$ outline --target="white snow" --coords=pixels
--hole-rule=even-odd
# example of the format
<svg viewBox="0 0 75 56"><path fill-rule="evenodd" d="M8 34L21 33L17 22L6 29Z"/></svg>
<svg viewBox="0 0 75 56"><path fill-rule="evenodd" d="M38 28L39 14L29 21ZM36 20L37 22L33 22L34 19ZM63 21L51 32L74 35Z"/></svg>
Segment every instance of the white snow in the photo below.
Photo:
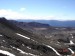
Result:
<svg viewBox="0 0 75 56"><path fill-rule="evenodd" d="M4 36L2 35L0 34L0 36Z"/></svg>
<svg viewBox="0 0 75 56"><path fill-rule="evenodd" d="M25 46L23 43L22 46Z"/></svg>
<svg viewBox="0 0 75 56"><path fill-rule="evenodd" d="M71 38L74 38L72 34L69 34L73 37Z"/></svg>
<svg viewBox="0 0 75 56"><path fill-rule="evenodd" d="M71 48L67 48L72 52L70 53L74 54L74 52Z"/></svg>
<svg viewBox="0 0 75 56"><path fill-rule="evenodd" d="M33 41L37 43L38 43L38 42L32 39L31 40Z"/></svg>
<svg viewBox="0 0 75 56"><path fill-rule="evenodd" d="M72 40L70 40L70 44L74 44Z"/></svg>
<svg viewBox="0 0 75 56"><path fill-rule="evenodd" d="M73 36L72 34L72 38L75 38Z"/></svg>
<svg viewBox="0 0 75 56"><path fill-rule="evenodd" d="M28 47L26 48L30 49L32 48Z"/></svg>
<svg viewBox="0 0 75 56"><path fill-rule="evenodd" d="M37 56L39 55L30 54L32 53L27 53L18 48L17 48L10 46L13 48L19 51L20 51L20 53L33 56Z"/></svg>
<svg viewBox="0 0 75 56"><path fill-rule="evenodd" d="M18 33L16 33L17 35L23 37L27 39L31 39L30 38Z"/></svg>
<svg viewBox="0 0 75 56"><path fill-rule="evenodd" d="M20 51L20 53L24 54L25 52L18 48L17 48L10 46L13 48L19 51Z"/></svg>
<svg viewBox="0 0 75 56"><path fill-rule="evenodd" d="M45 45L48 47L52 49L57 55L61 56L61 54L60 54L52 47L48 45Z"/></svg>
<svg viewBox="0 0 75 56"><path fill-rule="evenodd" d="M5 42L5 40L2 41Z"/></svg>
<svg viewBox="0 0 75 56"><path fill-rule="evenodd" d="M1 50L0 49L0 53L10 56L15 56L15 55L7 51Z"/></svg>

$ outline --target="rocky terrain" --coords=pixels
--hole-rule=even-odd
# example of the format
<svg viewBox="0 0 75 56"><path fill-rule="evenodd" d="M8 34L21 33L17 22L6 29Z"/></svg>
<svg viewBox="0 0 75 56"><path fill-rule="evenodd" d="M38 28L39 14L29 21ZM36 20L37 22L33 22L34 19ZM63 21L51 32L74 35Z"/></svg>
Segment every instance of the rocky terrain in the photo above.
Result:
<svg viewBox="0 0 75 56"><path fill-rule="evenodd" d="M24 22L20 22L7 20L4 18L0 18L0 54L1 52L0 56L2 55L6 56L4 55L9 56L63 56L67 55L72 56L70 55L74 54L75 48L75 43L74 45L75 41L75 29L73 28L65 27L67 28L63 27L53 27L47 24L44 24L33 22L28 23Z"/></svg>

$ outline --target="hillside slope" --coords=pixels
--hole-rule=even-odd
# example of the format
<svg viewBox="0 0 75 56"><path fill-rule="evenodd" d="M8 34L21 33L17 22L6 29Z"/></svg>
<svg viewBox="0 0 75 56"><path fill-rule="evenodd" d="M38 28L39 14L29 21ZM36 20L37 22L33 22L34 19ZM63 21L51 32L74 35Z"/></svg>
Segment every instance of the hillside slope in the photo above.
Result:
<svg viewBox="0 0 75 56"><path fill-rule="evenodd" d="M46 30L51 34L47 37L49 38L46 38L37 34L35 34L31 31L24 29L23 29L20 27L7 20L4 18L0 18L0 52L2 50L7 51L11 53L16 56L56 56L67 55L71 55L72 54L70 50L68 48L74 49L72 50L75 51L75 49L73 48L75 48L75 44L72 43L74 42L75 43L74 39L75 41L75 30L68 31L66 30L67 31L63 30L59 30L63 28L58 28L58 30L56 30L53 26L52 30L50 27ZM61 50L63 50L68 50L65 52ZM73 47L68 45L74 45ZM73 44L68 43L70 42ZM53 33L50 33L51 31ZM37 33L39 33L38 31ZM11 56L10 54L9 56ZM50 32L49 31L50 29ZM53 31L54 30L56 31Z"/></svg>
<svg viewBox="0 0 75 56"><path fill-rule="evenodd" d="M0 36L1 34L0 38L0 42L1 40L0 45L1 45L0 49L3 50L10 51L8 52L12 53L17 56L39 56L37 55L42 56L56 55L54 51L53 53L53 50L46 46L44 45L48 43L44 43L43 39L41 38L40 37L40 36L33 35L33 34L20 28L19 28L6 20L7 19L3 18L1 19L0 17L1 21L0 19ZM52 53L54 54L51 54Z"/></svg>

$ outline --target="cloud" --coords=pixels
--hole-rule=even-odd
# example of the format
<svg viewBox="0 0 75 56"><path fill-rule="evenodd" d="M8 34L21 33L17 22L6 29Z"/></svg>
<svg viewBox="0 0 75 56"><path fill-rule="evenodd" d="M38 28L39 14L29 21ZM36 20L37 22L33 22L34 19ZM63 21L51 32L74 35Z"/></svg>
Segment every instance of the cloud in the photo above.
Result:
<svg viewBox="0 0 75 56"><path fill-rule="evenodd" d="M20 8L20 11L25 11L27 9L25 8Z"/></svg>
<svg viewBox="0 0 75 56"><path fill-rule="evenodd" d="M12 20L21 19L28 19L39 20L43 19L46 20L50 20L54 18L54 16L39 16L35 15L37 16L31 15L26 15L24 12L23 14L20 12L14 11L10 9L0 9L0 17L4 17L8 19L14 19ZM24 10L23 8L22 10Z"/></svg>
<svg viewBox="0 0 75 56"><path fill-rule="evenodd" d="M25 18L25 16L18 12L7 9L8 10L4 9L0 9L0 17L6 17L8 19L18 19Z"/></svg>

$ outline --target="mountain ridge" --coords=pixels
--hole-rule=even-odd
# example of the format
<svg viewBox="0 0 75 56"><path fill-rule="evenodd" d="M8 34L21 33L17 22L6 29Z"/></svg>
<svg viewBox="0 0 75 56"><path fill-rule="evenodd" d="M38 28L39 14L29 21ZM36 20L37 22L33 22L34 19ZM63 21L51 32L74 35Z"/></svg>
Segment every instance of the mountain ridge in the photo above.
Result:
<svg viewBox="0 0 75 56"><path fill-rule="evenodd" d="M59 27L75 27L74 23L75 25L75 20L68 20L64 21L54 20L17 20L15 21L22 22L36 22L41 23L48 24L52 26Z"/></svg>

